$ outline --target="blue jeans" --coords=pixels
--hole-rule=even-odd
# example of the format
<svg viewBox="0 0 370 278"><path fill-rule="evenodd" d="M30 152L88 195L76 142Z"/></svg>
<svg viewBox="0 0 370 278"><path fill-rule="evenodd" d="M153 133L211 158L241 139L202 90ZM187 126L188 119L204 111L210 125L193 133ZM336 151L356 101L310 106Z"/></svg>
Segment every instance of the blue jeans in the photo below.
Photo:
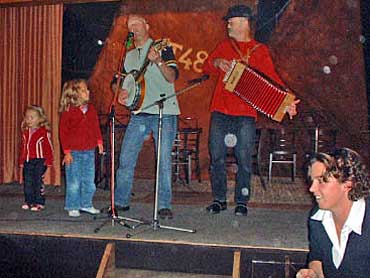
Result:
<svg viewBox="0 0 370 278"><path fill-rule="evenodd" d="M78 210L82 208L88 208L93 207L92 201L96 188L94 181L95 175L95 150L79 151L73 151L71 152L73 159L71 164L65 166L66 180L66 187L65 210Z"/></svg>
<svg viewBox="0 0 370 278"><path fill-rule="evenodd" d="M37 158L39 159L32 159L27 162L25 160L23 170L24 184L24 188L25 202L29 205L36 204L45 205L45 198L43 192L44 187L43 180L43 175L47 168L45 165L45 159Z"/></svg>
<svg viewBox="0 0 370 278"><path fill-rule="evenodd" d="M158 129L159 115L155 114L139 114L137 115L132 115L124 136L120 154L119 167L116 174L115 205L124 206L129 206L135 168L137 161L138 155L145 139L152 132L157 147L158 135ZM177 127L177 115L164 115L162 123L161 149L159 168L159 188L158 209L171 208L172 188L171 189L172 170L171 155L173 143L176 135Z"/></svg>
<svg viewBox="0 0 370 278"><path fill-rule="evenodd" d="M212 191L214 199L220 201L226 201L227 185L227 177L225 163L227 152L227 147L225 143L225 136L228 134L232 134L236 136L237 142L234 148L238 169L236 176L236 180L234 200L237 203L247 203L250 198L250 182L252 170L252 153L255 142L255 132L256 134L255 118L244 116L233 116L227 115L217 112L213 112L211 116L211 122L209 140L209 146L211 161L211 179Z"/></svg>

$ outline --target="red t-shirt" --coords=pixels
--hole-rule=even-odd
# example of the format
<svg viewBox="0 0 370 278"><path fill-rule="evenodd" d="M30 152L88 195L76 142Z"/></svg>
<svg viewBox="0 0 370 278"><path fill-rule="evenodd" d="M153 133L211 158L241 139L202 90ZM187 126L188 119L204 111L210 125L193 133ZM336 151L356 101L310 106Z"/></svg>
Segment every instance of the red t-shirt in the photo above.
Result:
<svg viewBox="0 0 370 278"><path fill-rule="evenodd" d="M229 115L238 116L246 116L257 117L257 111L251 106L239 97L236 95L224 89L223 79L225 74L221 69L214 67L213 62L215 58L222 58L230 61L234 59L236 60L240 60L240 56L233 46L232 47L231 39L226 39L219 43L215 49L209 56L206 61L203 68L206 73L217 74L218 78L210 108L211 112L216 111ZM282 86L286 86L284 84L276 72L267 46L254 40L247 42L237 42L238 47L245 56L249 48L252 50L258 43L260 45L254 49L249 59L249 66L259 71Z"/></svg>

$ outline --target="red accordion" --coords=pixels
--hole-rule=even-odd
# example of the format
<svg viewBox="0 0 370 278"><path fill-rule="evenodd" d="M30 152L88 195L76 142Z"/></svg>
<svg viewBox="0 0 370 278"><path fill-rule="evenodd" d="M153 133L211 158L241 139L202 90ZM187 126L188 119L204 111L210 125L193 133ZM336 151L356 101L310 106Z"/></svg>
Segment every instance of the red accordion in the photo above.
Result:
<svg viewBox="0 0 370 278"><path fill-rule="evenodd" d="M235 61L233 61L231 69L226 73L223 81L225 84L225 89L237 95L257 110L276 121L281 122L285 114L287 107L294 102L295 96L286 90L280 88L254 70L242 63Z"/></svg>

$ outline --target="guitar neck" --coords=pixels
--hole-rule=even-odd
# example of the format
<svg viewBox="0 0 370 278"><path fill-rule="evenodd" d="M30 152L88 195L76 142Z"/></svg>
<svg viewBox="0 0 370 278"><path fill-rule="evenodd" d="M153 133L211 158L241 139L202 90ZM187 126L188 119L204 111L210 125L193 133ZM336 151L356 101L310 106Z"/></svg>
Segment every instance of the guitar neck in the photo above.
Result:
<svg viewBox="0 0 370 278"><path fill-rule="evenodd" d="M147 58L146 58L140 70L139 69L140 75L144 73L146 69L150 62L151 61Z"/></svg>
<svg viewBox="0 0 370 278"><path fill-rule="evenodd" d="M147 56L149 51L151 47L153 47L158 51L162 50L163 49L168 45L168 42L165 38L164 40L158 41L157 42L153 41L150 46L148 52L146 53L146 57L143 63L143 64L138 72L137 76L135 78L136 81L143 75L146 69L150 62L150 61Z"/></svg>

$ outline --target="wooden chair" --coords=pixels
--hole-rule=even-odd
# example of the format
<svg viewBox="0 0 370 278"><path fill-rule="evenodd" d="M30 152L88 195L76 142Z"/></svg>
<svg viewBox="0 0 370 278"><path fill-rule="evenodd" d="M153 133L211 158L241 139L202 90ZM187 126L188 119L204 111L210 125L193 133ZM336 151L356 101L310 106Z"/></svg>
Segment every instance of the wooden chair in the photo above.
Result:
<svg viewBox="0 0 370 278"><path fill-rule="evenodd" d="M185 118L180 118L179 123L179 127L177 133L175 142L173 147L172 160L174 180L181 179L181 170L183 169L186 174L186 182L189 183L192 178L192 169L195 164L195 173L199 183L201 181L200 154L200 141L202 132L202 128L199 128L197 119L187 117Z"/></svg>

